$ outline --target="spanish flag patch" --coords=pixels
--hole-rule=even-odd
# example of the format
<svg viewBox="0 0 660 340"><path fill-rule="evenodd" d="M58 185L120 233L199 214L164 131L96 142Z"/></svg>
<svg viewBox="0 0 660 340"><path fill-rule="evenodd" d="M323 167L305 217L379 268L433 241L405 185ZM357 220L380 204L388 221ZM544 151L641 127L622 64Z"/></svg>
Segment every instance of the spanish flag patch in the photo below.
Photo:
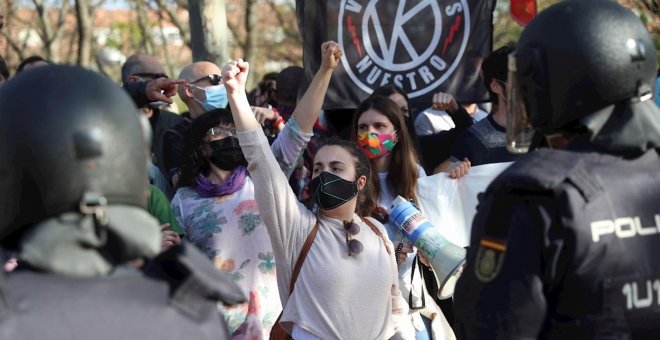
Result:
<svg viewBox="0 0 660 340"><path fill-rule="evenodd" d="M506 243L499 240L484 237L480 240L475 267L475 273L478 279L483 282L489 282L496 278L501 269L506 251Z"/></svg>

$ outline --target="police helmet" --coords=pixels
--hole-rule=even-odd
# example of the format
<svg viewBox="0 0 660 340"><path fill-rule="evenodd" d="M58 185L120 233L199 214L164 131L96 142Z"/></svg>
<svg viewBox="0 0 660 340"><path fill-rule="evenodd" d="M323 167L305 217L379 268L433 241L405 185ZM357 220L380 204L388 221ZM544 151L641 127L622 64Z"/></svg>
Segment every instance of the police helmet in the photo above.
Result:
<svg viewBox="0 0 660 340"><path fill-rule="evenodd" d="M646 100L652 98L655 76L656 54L650 34L634 13L613 1L605 0L567 0L554 5L541 12L523 31L516 50L509 59L510 79L509 111L514 121L511 133L521 132L530 125L538 132L545 135L559 131L581 118L610 105L628 100ZM516 128L515 118L521 116L524 121L519 121Z"/></svg>
<svg viewBox="0 0 660 340"><path fill-rule="evenodd" d="M0 203L0 244L10 248L15 247L23 231L30 225L66 212L96 213L106 205L122 205L146 207L147 189L147 142L144 129L132 100L123 90L101 75L77 67L52 65L34 70L13 79L0 89Z"/></svg>

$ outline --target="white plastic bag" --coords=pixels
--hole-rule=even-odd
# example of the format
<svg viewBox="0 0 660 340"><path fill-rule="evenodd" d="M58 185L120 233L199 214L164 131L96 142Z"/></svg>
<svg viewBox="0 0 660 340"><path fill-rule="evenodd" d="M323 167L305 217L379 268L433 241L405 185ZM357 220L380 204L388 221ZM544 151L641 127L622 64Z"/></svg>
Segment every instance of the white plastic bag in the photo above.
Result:
<svg viewBox="0 0 660 340"><path fill-rule="evenodd" d="M442 173L418 179L417 189L420 208L434 227L439 228L443 236L455 244L462 247L468 246L470 242L470 232L473 219L476 213L477 197L479 193L484 192L493 179L512 164L511 162L480 165L470 168L468 174L457 180L449 178L446 173Z"/></svg>

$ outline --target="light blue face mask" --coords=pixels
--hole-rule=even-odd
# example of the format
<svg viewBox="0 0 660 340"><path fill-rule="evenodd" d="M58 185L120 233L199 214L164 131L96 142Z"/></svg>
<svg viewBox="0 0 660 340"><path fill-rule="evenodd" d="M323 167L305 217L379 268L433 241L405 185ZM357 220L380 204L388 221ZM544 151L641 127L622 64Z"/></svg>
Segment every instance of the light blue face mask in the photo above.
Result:
<svg viewBox="0 0 660 340"><path fill-rule="evenodd" d="M220 85L211 86L204 88L194 86L205 91L206 100L202 101L194 97L192 98L202 105L206 111L210 111L214 109L221 108L225 108L228 103L228 97L226 89L223 84L218 84Z"/></svg>

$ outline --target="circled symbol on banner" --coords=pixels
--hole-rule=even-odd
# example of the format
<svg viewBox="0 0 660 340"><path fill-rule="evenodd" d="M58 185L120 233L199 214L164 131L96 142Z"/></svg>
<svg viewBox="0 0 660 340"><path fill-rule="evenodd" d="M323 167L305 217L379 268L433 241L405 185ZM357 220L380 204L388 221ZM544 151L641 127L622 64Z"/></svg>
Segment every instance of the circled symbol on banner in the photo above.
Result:
<svg viewBox="0 0 660 340"><path fill-rule="evenodd" d="M388 84L394 84L404 89L411 98L422 96L436 89L454 73L465 51L470 33L470 15L467 0L450 0L446 1L432 0L342 0L338 14L338 41L345 52L342 58L342 64L352 82L364 92L371 94L376 87Z"/></svg>
<svg viewBox="0 0 660 340"><path fill-rule="evenodd" d="M394 20L391 38L387 41L376 7L377 1L371 1L366 7L362 24L362 32L369 32L371 28L376 33L377 41L372 44L371 38L371 34L364 34L363 42L367 53L375 63L384 68L393 71L403 71L413 69L421 64L432 55L438 44L442 33L442 15L437 0L426 0L419 3L407 11L403 12L407 1L403 0L399 2ZM404 29L404 25L411 21L419 12L430 10L436 21L430 43L425 46L414 46L408 35L412 33ZM395 60L395 54L403 54L407 56L408 62L398 63ZM403 49L396 49L399 44L403 46ZM381 53L377 53L374 47L379 48ZM423 49L422 53L418 53L417 48Z"/></svg>

